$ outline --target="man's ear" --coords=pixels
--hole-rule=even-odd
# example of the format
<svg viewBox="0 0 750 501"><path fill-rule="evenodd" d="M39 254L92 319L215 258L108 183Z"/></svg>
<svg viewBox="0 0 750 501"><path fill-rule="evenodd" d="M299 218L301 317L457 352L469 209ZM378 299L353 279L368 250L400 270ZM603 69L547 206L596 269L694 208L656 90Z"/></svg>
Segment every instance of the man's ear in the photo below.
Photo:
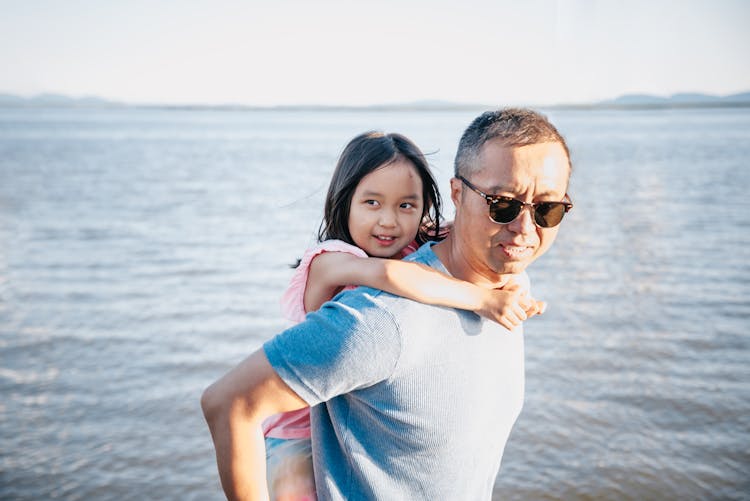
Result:
<svg viewBox="0 0 750 501"><path fill-rule="evenodd" d="M451 199L455 207L456 213L458 213L460 204L461 203L463 184L458 178L454 177L450 179L450 185Z"/></svg>

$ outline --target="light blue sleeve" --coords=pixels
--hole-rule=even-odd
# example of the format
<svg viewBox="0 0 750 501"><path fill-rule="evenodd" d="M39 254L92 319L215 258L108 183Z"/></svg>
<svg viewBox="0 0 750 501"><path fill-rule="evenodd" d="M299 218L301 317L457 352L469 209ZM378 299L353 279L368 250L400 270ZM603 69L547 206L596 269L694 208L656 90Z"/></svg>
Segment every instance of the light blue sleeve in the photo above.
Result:
<svg viewBox="0 0 750 501"><path fill-rule="evenodd" d="M398 362L401 351L401 338L398 326L392 316L376 297L383 292L367 288L360 288L344 292L325 304L316 312L308 314L305 321L279 334L264 344L264 351L270 363L279 376L304 400L312 406L351 391L371 386L389 378Z"/></svg>

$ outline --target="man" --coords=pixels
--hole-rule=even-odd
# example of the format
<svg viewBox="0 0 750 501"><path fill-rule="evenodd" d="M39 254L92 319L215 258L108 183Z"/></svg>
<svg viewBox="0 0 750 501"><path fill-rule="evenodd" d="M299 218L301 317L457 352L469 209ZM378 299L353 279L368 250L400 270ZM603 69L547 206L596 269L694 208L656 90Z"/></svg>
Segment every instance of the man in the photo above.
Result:
<svg viewBox="0 0 750 501"><path fill-rule="evenodd" d="M315 473L319 499L468 499L490 499L506 441L522 406L524 386L523 341L521 328L511 331L469 312L425 305L371 289L361 288L338 295L304 322L280 334L205 391L201 402L214 440L223 488L230 499L266 499L264 447L260 424L267 415L311 405ZM562 137L543 115L522 108L483 113L468 127L459 144L450 194L457 210L451 235L438 244L422 246L411 258L464 280L488 287L500 288L548 249L556 237L562 217L572 205L566 195L571 167L568 150Z"/></svg>

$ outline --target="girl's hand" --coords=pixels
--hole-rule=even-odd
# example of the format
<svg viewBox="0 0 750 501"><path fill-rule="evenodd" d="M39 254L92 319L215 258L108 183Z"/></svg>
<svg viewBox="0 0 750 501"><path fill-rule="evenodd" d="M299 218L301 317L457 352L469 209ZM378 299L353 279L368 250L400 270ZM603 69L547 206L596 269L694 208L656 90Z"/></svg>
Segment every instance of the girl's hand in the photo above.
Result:
<svg viewBox="0 0 750 501"><path fill-rule="evenodd" d="M481 315L500 324L510 331L527 319L544 312L546 308L546 303L533 299L526 288L520 286L516 281L511 279L502 289L488 289L485 294L480 308L474 311Z"/></svg>

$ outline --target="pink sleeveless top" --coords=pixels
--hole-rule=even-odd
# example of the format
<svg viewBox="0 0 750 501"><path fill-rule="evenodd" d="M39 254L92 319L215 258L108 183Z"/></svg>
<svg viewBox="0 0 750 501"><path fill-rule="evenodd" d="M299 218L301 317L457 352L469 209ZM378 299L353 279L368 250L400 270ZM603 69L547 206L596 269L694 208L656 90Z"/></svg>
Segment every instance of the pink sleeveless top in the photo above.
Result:
<svg viewBox="0 0 750 501"><path fill-rule="evenodd" d="M364 258L368 257L366 253L357 247L338 240L327 240L307 250L304 254L290 281L289 285L281 299L281 307L283 315L294 322L300 322L305 319L306 313L304 306L304 294L308 278L310 265L313 259L324 252L345 252L355 256ZM273 415L266 419L263 424L264 436L269 437L287 439L310 438L310 430L309 407L295 411Z"/></svg>

